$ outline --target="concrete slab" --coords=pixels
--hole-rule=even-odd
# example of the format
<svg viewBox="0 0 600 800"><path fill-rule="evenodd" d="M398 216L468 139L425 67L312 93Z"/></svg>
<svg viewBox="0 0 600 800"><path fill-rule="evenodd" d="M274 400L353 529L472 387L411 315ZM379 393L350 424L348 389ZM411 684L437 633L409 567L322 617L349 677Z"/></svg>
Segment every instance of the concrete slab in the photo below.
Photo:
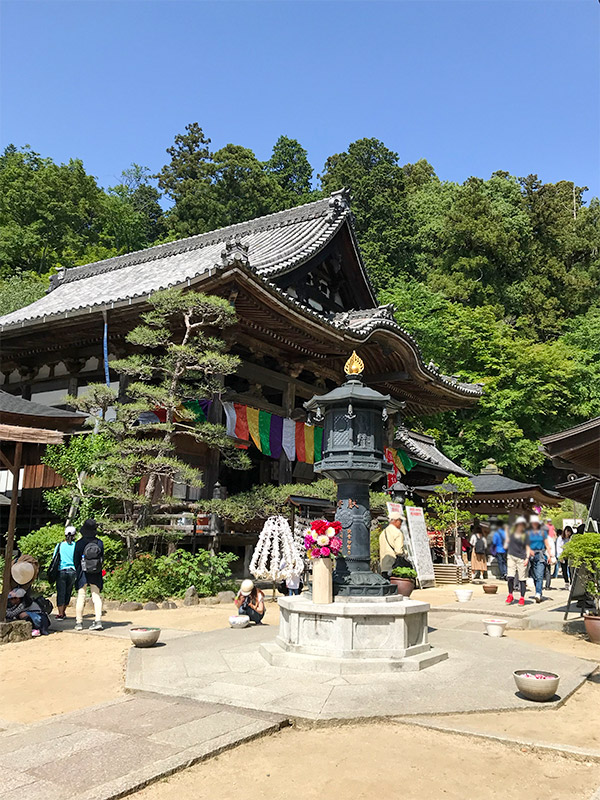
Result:
<svg viewBox="0 0 600 800"><path fill-rule="evenodd" d="M211 703L200 703L161 696L138 695L121 698L84 711L75 712L22 728L19 732L0 734L0 800L14 800L15 791L31 800L110 800L134 791L150 782L238 744L279 729L287 721L280 716L245 710L236 711Z"/></svg>
<svg viewBox="0 0 600 800"><path fill-rule="evenodd" d="M309 673L302 657L298 655L297 668L263 663L261 667L239 671L219 672L212 681L205 676L198 684L187 673L185 665L191 659L199 663L217 653L235 656L235 665L255 664L259 648L273 648L277 630L273 628L256 628L249 637L239 636L245 632L228 629L197 634L171 643L161 650L132 650L129 655L127 686L131 689L155 691L164 695L192 697L199 701L211 701L234 707L268 711L302 719L323 720L413 715L462 713L472 711L507 710L530 707L530 703L516 694L512 673L516 669L543 669L561 673L560 697L543 707L555 707L576 689L596 667L595 663L506 638L492 639L484 635L480 617L473 615L475 631L437 627L430 634L430 640L435 649L448 652L449 658L422 672L343 674L340 680L330 683L334 675L328 675L314 692L306 683L314 685L314 673ZM494 676L494 682L486 681L485 690L476 692L467 691L475 675ZM452 621L460 616L464 624L472 621L466 616L450 614ZM160 662L168 663L170 669L163 671ZM155 682L162 673L166 677L162 683ZM145 679L152 674L154 682L150 685Z"/></svg>

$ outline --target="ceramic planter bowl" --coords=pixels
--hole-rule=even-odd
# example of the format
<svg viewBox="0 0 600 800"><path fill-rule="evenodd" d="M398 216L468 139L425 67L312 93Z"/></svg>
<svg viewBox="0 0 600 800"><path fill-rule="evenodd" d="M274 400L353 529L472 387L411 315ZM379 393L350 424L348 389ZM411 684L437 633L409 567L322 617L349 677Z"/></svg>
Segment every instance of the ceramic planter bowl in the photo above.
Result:
<svg viewBox="0 0 600 800"><path fill-rule="evenodd" d="M550 700L556 694L559 684L560 678L557 674L540 670L517 670L513 674L518 691L528 699L535 701L542 702Z"/></svg>
<svg viewBox="0 0 600 800"><path fill-rule="evenodd" d="M585 629L589 639L593 643L600 644L600 616L591 615L590 613L583 616Z"/></svg>
<svg viewBox="0 0 600 800"><path fill-rule="evenodd" d="M484 583L483 588L484 593L489 594L496 594L498 590L498 586L495 584L485 584Z"/></svg>
<svg viewBox="0 0 600 800"><path fill-rule="evenodd" d="M411 594L415 587L415 582L413 578L397 577L391 576L389 579L391 583L397 586L397 590L399 595L406 597L410 597Z"/></svg>
<svg viewBox="0 0 600 800"><path fill-rule="evenodd" d="M130 635L132 643L137 647L145 648L146 647L151 647L157 643L161 632L161 628L151 627L137 627L130 629Z"/></svg>
<svg viewBox="0 0 600 800"><path fill-rule="evenodd" d="M455 593L457 601L463 603L470 601L473 594L473 590L467 589L456 589Z"/></svg>
<svg viewBox="0 0 600 800"><path fill-rule="evenodd" d="M504 632L508 623L506 620L496 619L484 619L483 623L485 627L487 635L493 638L501 638L504 634Z"/></svg>
<svg viewBox="0 0 600 800"><path fill-rule="evenodd" d="M250 622L250 618L246 615L233 615L229 617L229 623L232 628L244 628L248 626Z"/></svg>

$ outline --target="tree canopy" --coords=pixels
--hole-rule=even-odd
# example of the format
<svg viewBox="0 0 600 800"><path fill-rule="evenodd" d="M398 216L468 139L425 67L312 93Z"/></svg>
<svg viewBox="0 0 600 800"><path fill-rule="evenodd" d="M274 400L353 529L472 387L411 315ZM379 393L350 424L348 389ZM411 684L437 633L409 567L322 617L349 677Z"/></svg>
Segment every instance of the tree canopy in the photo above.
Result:
<svg viewBox="0 0 600 800"><path fill-rule="evenodd" d="M6 313L43 295L53 271L239 222L319 198L341 187L350 188L356 230L366 265L381 302L394 302L397 321L417 338L426 361L433 360L445 372L484 386L485 393L476 407L408 422L436 435L443 450L473 472L490 456L514 478L540 480L546 463L538 448L539 437L600 414L600 200L586 197L587 189L567 179L545 184L537 175L514 176L500 169L487 178L470 177L462 183L442 181L426 159L403 165L398 154L377 138L362 138L328 158L316 182L305 148L294 138L279 136L266 162L245 146L229 143L215 149L198 123L190 123L167 150L166 163L154 178L147 169L135 164L125 170L117 186L103 190L77 158L60 165L26 147L9 146L0 158L0 313Z"/></svg>

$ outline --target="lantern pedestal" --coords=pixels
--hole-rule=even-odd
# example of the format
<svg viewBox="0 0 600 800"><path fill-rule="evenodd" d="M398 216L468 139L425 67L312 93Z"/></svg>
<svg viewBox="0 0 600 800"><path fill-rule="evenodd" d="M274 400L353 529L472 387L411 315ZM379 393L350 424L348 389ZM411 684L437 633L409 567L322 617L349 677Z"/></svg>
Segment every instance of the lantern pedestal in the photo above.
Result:
<svg viewBox="0 0 600 800"><path fill-rule="evenodd" d="M330 604L333 600L332 573L332 560L329 556L328 558L318 558L314 559L312 569L312 602L315 604Z"/></svg>
<svg viewBox="0 0 600 800"><path fill-rule="evenodd" d="M333 674L339 674L420 670L447 658L447 652L431 647L428 641L428 626L427 619L429 604L395 595L386 598L370 597L345 597L328 604L318 605L300 596L279 598L280 614L279 635L274 642L261 645L261 654L272 665L286 668L313 670Z"/></svg>

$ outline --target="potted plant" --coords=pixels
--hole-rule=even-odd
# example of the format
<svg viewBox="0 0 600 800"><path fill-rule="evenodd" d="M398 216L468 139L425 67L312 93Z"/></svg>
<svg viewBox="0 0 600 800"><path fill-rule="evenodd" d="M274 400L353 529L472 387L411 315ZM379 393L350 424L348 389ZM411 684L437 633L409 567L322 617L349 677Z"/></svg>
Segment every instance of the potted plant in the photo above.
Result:
<svg viewBox="0 0 600 800"><path fill-rule="evenodd" d="M579 570L585 570L586 590L587 594L593 599L594 605L593 613L585 613L584 620L586 632L591 642L600 644L600 533L589 532L581 534L574 535L565 546L560 560L568 560L570 566Z"/></svg>
<svg viewBox="0 0 600 800"><path fill-rule="evenodd" d="M390 582L396 585L399 594L405 597L410 597L411 594L415 587L417 574L414 569L406 567L397 567L392 570Z"/></svg>

